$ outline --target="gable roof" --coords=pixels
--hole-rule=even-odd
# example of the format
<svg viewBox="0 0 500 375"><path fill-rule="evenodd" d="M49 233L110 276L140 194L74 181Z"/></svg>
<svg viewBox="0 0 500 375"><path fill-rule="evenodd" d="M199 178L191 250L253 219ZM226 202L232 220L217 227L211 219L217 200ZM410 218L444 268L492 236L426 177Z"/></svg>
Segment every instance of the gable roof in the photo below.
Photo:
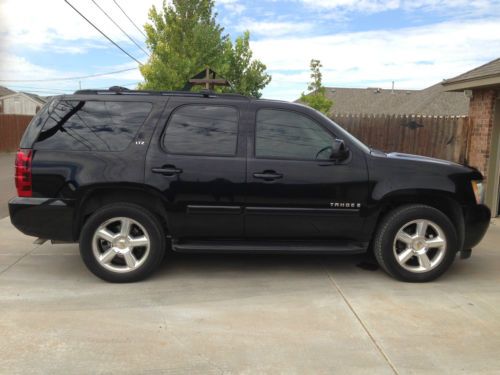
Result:
<svg viewBox="0 0 500 375"><path fill-rule="evenodd" d="M24 96L31 100L36 102L37 104L41 104L41 105L45 104L47 100L35 94L23 92L13 92L13 93L3 96L2 99L5 99L16 96Z"/></svg>
<svg viewBox="0 0 500 375"><path fill-rule="evenodd" d="M445 80L442 83L448 91L458 91L468 89L491 86L500 85L500 58L496 59L453 78Z"/></svg>
<svg viewBox="0 0 500 375"><path fill-rule="evenodd" d="M43 97L39 96L40 95L24 92L21 93L25 95L26 95L32 99L41 103L41 104L45 104L47 100Z"/></svg>
<svg viewBox="0 0 500 375"><path fill-rule="evenodd" d="M397 109L398 113L407 114L438 115L456 115L467 115L469 110L469 98L465 96L463 92L447 92L441 84L436 84L425 89L415 92L411 98Z"/></svg>
<svg viewBox="0 0 500 375"><path fill-rule="evenodd" d="M333 101L332 111L336 113L393 113L395 109L407 101L409 96L416 91L412 90L385 90L377 88L348 88L326 87L326 96Z"/></svg>
<svg viewBox="0 0 500 375"><path fill-rule="evenodd" d="M9 89L3 86L0 86L0 97L1 97L15 93L15 91Z"/></svg>
<svg viewBox="0 0 500 375"><path fill-rule="evenodd" d="M326 96L333 101L332 112L340 114L356 113L375 114L410 114L433 115L467 115L469 103L469 99L462 93L446 92L441 84L437 84L422 90L396 90L373 88L362 89L356 88L326 88Z"/></svg>

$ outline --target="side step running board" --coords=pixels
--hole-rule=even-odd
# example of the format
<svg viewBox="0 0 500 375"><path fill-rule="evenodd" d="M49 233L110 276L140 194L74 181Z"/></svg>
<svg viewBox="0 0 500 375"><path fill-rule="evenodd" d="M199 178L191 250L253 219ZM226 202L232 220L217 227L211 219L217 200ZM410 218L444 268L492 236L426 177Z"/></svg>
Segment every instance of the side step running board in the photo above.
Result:
<svg viewBox="0 0 500 375"><path fill-rule="evenodd" d="M368 243L344 241L252 241L220 240L184 240L172 239L172 249L177 252L192 253L238 253L242 252L249 253L318 253L347 254L364 253L367 249Z"/></svg>

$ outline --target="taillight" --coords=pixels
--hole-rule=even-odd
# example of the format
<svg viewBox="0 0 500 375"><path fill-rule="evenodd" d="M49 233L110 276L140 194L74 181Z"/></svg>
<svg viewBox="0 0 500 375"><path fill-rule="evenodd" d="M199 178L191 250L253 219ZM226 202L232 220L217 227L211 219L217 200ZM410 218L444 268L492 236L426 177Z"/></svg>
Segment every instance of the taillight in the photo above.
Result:
<svg viewBox="0 0 500 375"><path fill-rule="evenodd" d="M18 197L32 197L32 174L31 170L32 154L32 150L28 149L19 149L16 155L15 166L15 181Z"/></svg>

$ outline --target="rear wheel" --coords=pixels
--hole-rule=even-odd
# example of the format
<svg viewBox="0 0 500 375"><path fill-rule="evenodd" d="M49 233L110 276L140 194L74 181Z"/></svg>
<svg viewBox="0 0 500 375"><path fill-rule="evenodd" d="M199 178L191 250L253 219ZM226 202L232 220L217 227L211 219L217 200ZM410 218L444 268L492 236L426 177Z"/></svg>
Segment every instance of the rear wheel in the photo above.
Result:
<svg viewBox="0 0 500 375"><path fill-rule="evenodd" d="M451 266L457 251L457 236L455 228L448 217L440 211L432 207L423 205L409 205L395 209L386 216L379 227L374 240L374 254L381 267L389 274L403 281L416 282L424 282L433 280L440 276Z"/></svg>
<svg viewBox="0 0 500 375"><path fill-rule="evenodd" d="M83 227L80 239L80 253L85 264L95 275L107 281L114 282L131 282L143 279L151 274L160 264L165 252L165 237L163 229L158 219L150 212L139 206L126 203L116 203L105 206L92 214Z"/></svg>

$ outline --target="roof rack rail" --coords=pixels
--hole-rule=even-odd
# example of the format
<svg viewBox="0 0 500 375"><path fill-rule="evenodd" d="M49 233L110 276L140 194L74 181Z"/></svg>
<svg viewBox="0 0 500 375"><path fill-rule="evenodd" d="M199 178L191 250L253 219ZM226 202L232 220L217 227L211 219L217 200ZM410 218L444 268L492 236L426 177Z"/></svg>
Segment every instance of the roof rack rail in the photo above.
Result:
<svg viewBox="0 0 500 375"><path fill-rule="evenodd" d="M74 95L140 95L163 96L191 96L189 97L221 98L249 99L247 96L235 93L219 93L209 90L204 89L198 92L184 91L164 91L142 90L133 90L123 87L117 86L113 86L108 89L90 89L78 90L74 92Z"/></svg>
<svg viewBox="0 0 500 375"><path fill-rule="evenodd" d="M121 92L124 91L131 91L131 90L125 87L119 86L113 86L109 88L109 91Z"/></svg>

